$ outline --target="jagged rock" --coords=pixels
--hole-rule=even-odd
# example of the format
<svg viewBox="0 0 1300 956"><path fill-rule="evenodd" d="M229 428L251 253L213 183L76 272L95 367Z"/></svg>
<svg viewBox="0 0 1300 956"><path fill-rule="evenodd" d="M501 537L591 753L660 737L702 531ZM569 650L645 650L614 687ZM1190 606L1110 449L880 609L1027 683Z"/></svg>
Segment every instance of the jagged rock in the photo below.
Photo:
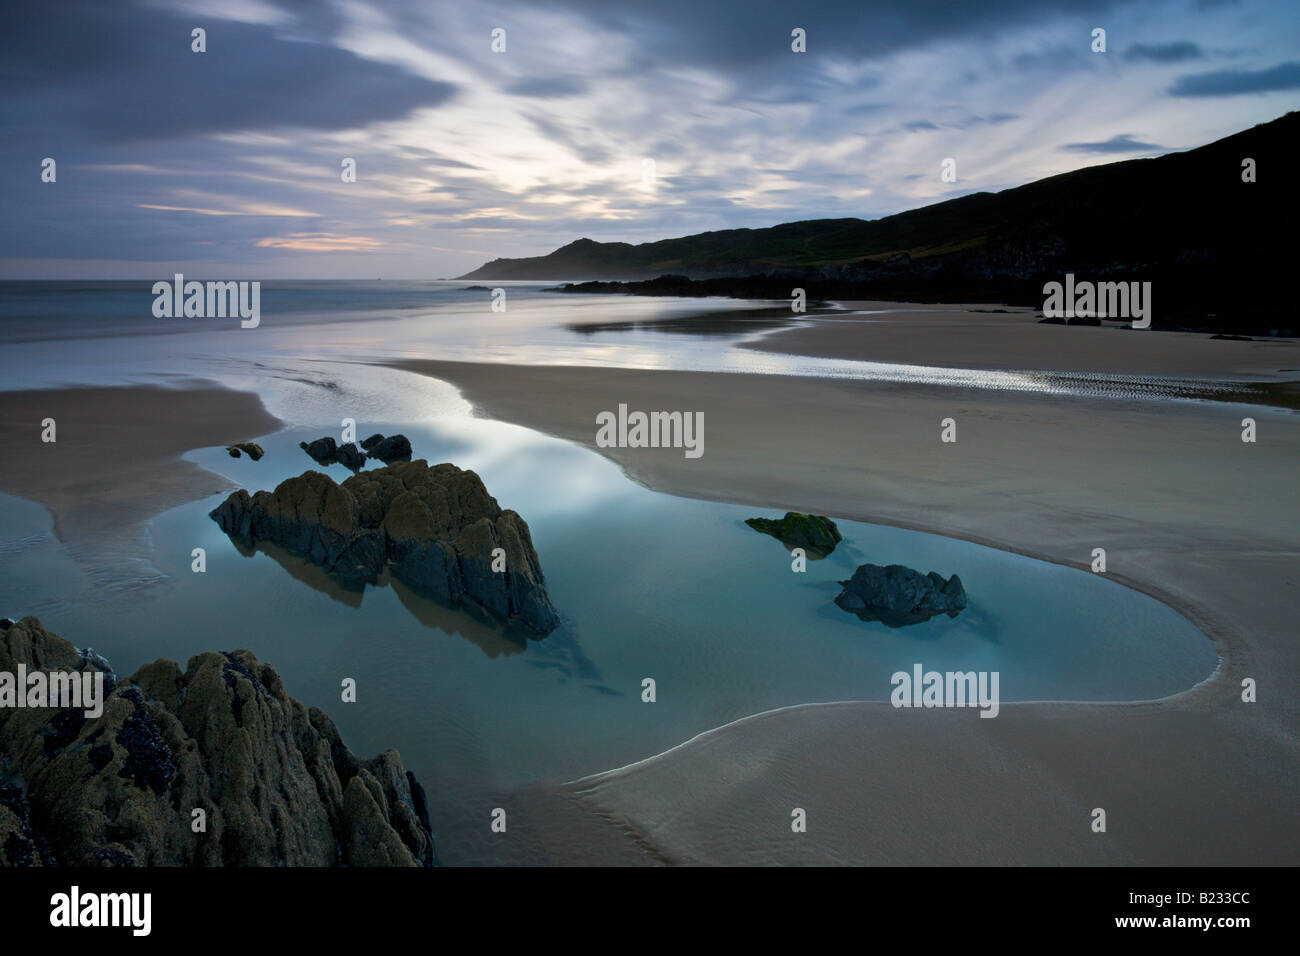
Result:
<svg viewBox="0 0 1300 956"><path fill-rule="evenodd" d="M843 537L832 520L823 516L789 512L781 519L750 518L745 522L749 527L779 539L788 549L803 548L808 558L819 559L830 554Z"/></svg>
<svg viewBox="0 0 1300 956"><path fill-rule="evenodd" d="M367 447L369 457L382 461L387 464L396 461L409 461L412 456L412 447L406 436L400 434L384 438Z"/></svg>
<svg viewBox="0 0 1300 956"><path fill-rule="evenodd" d="M936 572L922 573L901 565L884 566L865 564L857 569L850 580L839 582L844 589L835 599L837 606L856 615L864 621L879 621L890 627L899 627L922 622L938 614L945 613L954 618L967 605L968 599L959 577L955 573L946 581Z"/></svg>
<svg viewBox="0 0 1300 956"><path fill-rule="evenodd" d="M231 457L236 458L240 457L241 451L246 454L254 461L258 461L265 453L259 444L251 442L244 442L225 447Z"/></svg>
<svg viewBox="0 0 1300 956"><path fill-rule="evenodd" d="M387 565L398 579L450 604L471 603L543 635L558 624L526 522L513 510L502 510L475 473L449 464L430 466L422 459L362 472L337 485L327 476L313 470L283 482L272 492L236 491L209 514L223 530L245 546L268 540L304 556L348 582L373 582ZM499 547L505 551L505 571L492 571L492 552Z"/></svg>
<svg viewBox="0 0 1300 956"><path fill-rule="evenodd" d="M363 762L346 749L328 716L288 696L277 673L246 650L193 656L184 673L175 662L159 659L105 692L102 716L87 720L79 709L0 708L0 863L11 865L116 866L215 865L247 866L428 865L435 858L425 796L394 750ZM0 636L0 670L78 671L94 666L92 657L27 617ZM194 809L206 812L206 832L193 832Z"/></svg>
<svg viewBox="0 0 1300 956"><path fill-rule="evenodd" d="M310 443L300 442L300 447L305 450L310 457L319 464L324 465L335 463L337 459L337 447L333 437L325 436Z"/></svg>
<svg viewBox="0 0 1300 956"><path fill-rule="evenodd" d="M354 472L358 471L363 467L366 457L355 444L349 443L338 447L336 451L336 458L338 462Z"/></svg>
<svg viewBox="0 0 1300 956"><path fill-rule="evenodd" d="M376 445L384 440L384 435L376 433L372 435L360 442L360 445L363 450L368 451Z"/></svg>

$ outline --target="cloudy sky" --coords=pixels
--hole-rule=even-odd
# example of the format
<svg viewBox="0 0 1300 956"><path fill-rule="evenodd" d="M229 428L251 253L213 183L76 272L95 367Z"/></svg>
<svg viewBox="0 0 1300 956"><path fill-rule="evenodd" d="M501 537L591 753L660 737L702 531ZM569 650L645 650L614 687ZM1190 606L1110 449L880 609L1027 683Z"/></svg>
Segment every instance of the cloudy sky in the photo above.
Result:
<svg viewBox="0 0 1300 956"><path fill-rule="evenodd" d="M493 0L121 0L96 2L5 3L0 21L0 277L156 278L181 269L197 278L342 277L429 278L458 275L494 257L543 254L578 237L637 242L718 229L826 217L878 217L975 191L996 190L1083 166L1194 147L1297 108L1300 103L1300 5L1289 0L1082 0L777 2L773 0ZM56 160L56 182L41 182L44 158ZM206 53L191 51L195 27L206 30ZM941 180L943 159L956 160L956 183ZM356 182L342 182L343 159L356 160ZM791 51L794 29L806 31L806 53ZM1091 51L1097 27L1106 30L1106 53ZM504 52L492 50L496 29L504 30Z"/></svg>

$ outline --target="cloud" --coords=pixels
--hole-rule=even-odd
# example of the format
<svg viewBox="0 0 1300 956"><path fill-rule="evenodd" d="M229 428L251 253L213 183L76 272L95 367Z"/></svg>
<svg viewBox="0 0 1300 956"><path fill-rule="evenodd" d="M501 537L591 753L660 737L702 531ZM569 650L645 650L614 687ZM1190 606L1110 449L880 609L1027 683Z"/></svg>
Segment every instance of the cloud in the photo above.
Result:
<svg viewBox="0 0 1300 956"><path fill-rule="evenodd" d="M1132 44L1125 52L1125 58L1132 60L1142 60L1158 63L1175 63L1204 58L1205 54L1197 44L1189 41L1180 41L1163 44Z"/></svg>
<svg viewBox="0 0 1300 956"><path fill-rule="evenodd" d="M4 127L26 129L68 125L103 140L177 139L191 134L284 128L351 129L444 103L457 91L452 84L416 76L396 66L365 59L338 47L282 37L268 26L221 20L206 21L206 53L190 49L194 18L123 4L88 4L57 0L14 6L0 35L0 111Z"/></svg>
<svg viewBox="0 0 1300 956"><path fill-rule="evenodd" d="M1195 145L1277 115L1273 100L1222 99L1190 105L1163 94L1176 75L1210 64L1257 70L1291 58L1300 9L1247 0L1252 14L1196 14L1187 0L1159 0L1159 17L1134 0L1010 0L1006 5L954 5L948 0L832 1L800 7L785 0L657 0L655 5L616 5L594 0L260 0L116 0L112 5L53 1L13 7L0 34L0 168L13 171L6 184L0 258L212 262L340 276L459 274L485 258L541 254L583 235L628 242L813 218L885 215L970 192L1015 185L1092 163L1161 151L1150 139ZM1115 46L1108 57L1089 52L1089 30L1104 25ZM961 156L959 186L941 182L938 163L943 156ZM57 186L39 181L37 163L46 155L59 158ZM489 29L509 28L509 54L491 54ZM208 53L190 53L189 30L207 28ZM340 181L340 157L357 157L358 181ZM808 30L808 53L789 50L793 26ZM644 157L657 161L653 185L642 180ZM1178 66L1185 45L1204 53ZM311 218L264 218L309 210Z"/></svg>
<svg viewBox="0 0 1300 956"><path fill-rule="evenodd" d="M334 236L317 233L292 233L282 237L268 237L257 240L255 245L259 247L318 252L361 251L374 251L386 245L381 241L367 236Z"/></svg>
<svg viewBox="0 0 1300 956"><path fill-rule="evenodd" d="M509 84L504 91L512 95L548 99L569 97L581 95L588 90L588 84L577 76L553 76L551 77L530 77L517 80Z"/></svg>
<svg viewBox="0 0 1300 956"><path fill-rule="evenodd" d="M751 0L741 3L658 0L653 18L638 5L611 4L606 0L560 0L560 5L605 28L637 35L643 48L651 52L659 63L685 63L752 75L762 67L772 68L775 63L826 55L873 59L954 39L994 38L1027 22L1044 22L1058 17L1098 16L1125 4L1116 0L1005 0L999 4L953 3L949 0L880 0L870 3L851 0L792 6L787 0ZM806 30L807 54L791 53L791 30L797 26Z"/></svg>
<svg viewBox="0 0 1300 956"><path fill-rule="evenodd" d="M1166 148L1157 144L1135 140L1130 134L1119 134L1108 140L1099 142L1079 142L1062 145L1061 149L1082 153L1119 153L1164 151Z"/></svg>
<svg viewBox="0 0 1300 956"><path fill-rule="evenodd" d="M1169 95L1180 97L1219 97L1300 89L1300 61L1289 61L1270 68L1256 71L1232 70L1210 72L1180 76L1167 91Z"/></svg>

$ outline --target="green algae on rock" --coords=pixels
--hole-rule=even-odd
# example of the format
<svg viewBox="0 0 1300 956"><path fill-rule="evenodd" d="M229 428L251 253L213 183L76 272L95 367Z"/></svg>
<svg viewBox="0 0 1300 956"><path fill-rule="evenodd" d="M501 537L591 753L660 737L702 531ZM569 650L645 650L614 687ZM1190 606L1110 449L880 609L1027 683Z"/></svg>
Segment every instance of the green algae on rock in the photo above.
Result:
<svg viewBox="0 0 1300 956"><path fill-rule="evenodd" d="M843 538L833 520L823 516L788 511L782 519L750 518L745 523L756 530L779 539L788 549L803 548L808 558L820 559L830 554Z"/></svg>
<svg viewBox="0 0 1300 956"><path fill-rule="evenodd" d="M231 457L236 458L240 457L240 451L246 454L254 461L258 461L265 454L262 448L259 444L252 442L243 442L225 447Z"/></svg>

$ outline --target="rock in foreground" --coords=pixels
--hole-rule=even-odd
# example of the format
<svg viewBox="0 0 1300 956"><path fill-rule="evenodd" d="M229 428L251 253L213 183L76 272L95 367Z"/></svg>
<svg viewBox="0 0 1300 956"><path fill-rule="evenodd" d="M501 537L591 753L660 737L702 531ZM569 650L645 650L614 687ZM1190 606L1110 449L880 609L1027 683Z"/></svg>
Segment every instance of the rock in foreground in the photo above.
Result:
<svg viewBox="0 0 1300 956"><path fill-rule="evenodd" d="M235 492L209 514L223 530L245 545L267 540L304 556L347 582L373 582L387 566L395 577L446 602L475 604L501 619L545 635L558 624L526 522L514 510L502 510L475 473L450 464L428 465L423 459L359 473L339 484L315 470L283 482L272 492ZM504 570L493 571L493 550L504 550Z"/></svg>
<svg viewBox="0 0 1300 956"><path fill-rule="evenodd" d="M823 516L789 512L780 520L760 518L746 519L745 523L754 529L777 538L789 549L803 548L809 558L821 559L830 554L843 538L833 520Z"/></svg>
<svg viewBox="0 0 1300 956"><path fill-rule="evenodd" d="M364 465L367 456L362 453L355 443L350 443L338 446L335 455L337 462L354 472L359 471Z"/></svg>
<svg viewBox="0 0 1300 956"><path fill-rule="evenodd" d="M953 617L968 605L968 598L959 577L955 573L946 581L936 572L924 574L901 565L884 566L865 564L857 569L850 580L838 582L845 588L834 601L840 608L855 614L864 621L879 621L890 627L900 627L925 621L938 614L945 613Z"/></svg>
<svg viewBox="0 0 1300 956"><path fill-rule="evenodd" d="M303 441L298 444L317 463L323 465L334 464L337 460L337 446L335 441L332 437L326 436L308 443Z"/></svg>
<svg viewBox="0 0 1300 956"><path fill-rule="evenodd" d="M370 458L382 461L387 464L396 461L409 461L413 453L412 447L409 440L406 436L399 434L385 438L379 435L373 436L363 444Z"/></svg>
<svg viewBox="0 0 1300 956"><path fill-rule="evenodd" d="M411 866L432 864L434 856L425 795L394 749L362 762L345 747L329 716L288 696L277 673L246 650L195 655L183 673L175 661L156 660L120 683L106 672L102 716L86 719L81 708L0 708L0 864L83 866ZM0 634L0 671L82 672L105 669L103 658L82 652L28 616ZM205 832L194 832L195 810L202 810Z"/></svg>

